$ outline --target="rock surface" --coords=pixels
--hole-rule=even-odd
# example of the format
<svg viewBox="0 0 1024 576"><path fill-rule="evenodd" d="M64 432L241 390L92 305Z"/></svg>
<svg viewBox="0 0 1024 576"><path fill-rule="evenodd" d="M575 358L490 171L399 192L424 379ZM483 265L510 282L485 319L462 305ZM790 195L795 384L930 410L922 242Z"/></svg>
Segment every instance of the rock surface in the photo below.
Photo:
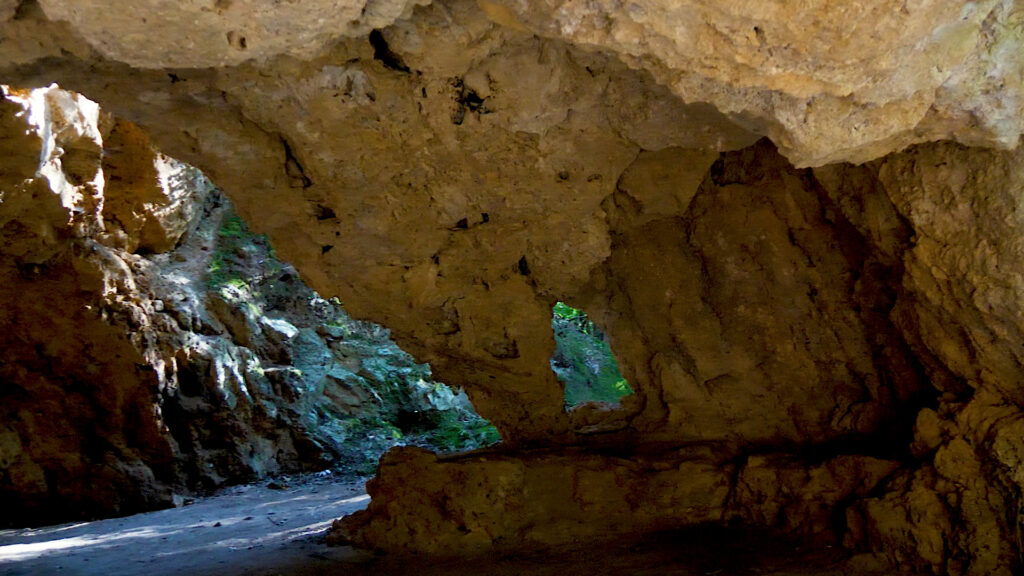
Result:
<svg viewBox="0 0 1024 576"><path fill-rule="evenodd" d="M268 3L249 0L191 0L185 3L156 0L134 3L130 9L111 11L105 2L93 0L40 0L46 18L68 25L103 57L142 68L198 68L268 61L278 56L308 60L325 54L338 39L389 27L376 41L396 44L378 51L406 57L417 71L428 72L410 62L417 53L431 53L434 65L476 59L484 46L460 49L483 25L467 26L460 14L482 14L502 29L499 35L533 35L605 54L651 74L683 102L708 102L750 130L770 136L795 165L815 165L844 160L865 161L918 142L948 137L967 144L1014 147L1024 127L1024 49L1024 12L1015 0L986 0L961 5L937 0L917 0L905 3L844 1L810 8L776 0L764 3L656 0L616 1L546 0L538 3L495 0L436 2L416 12L414 0L364 0ZM557 73L521 93L540 95L562 83ZM434 18L442 30L427 31L423 25ZM431 47L439 31L448 47ZM660 118L681 121L661 111ZM526 75L522 87L534 85Z"/></svg>
<svg viewBox="0 0 1024 576"><path fill-rule="evenodd" d="M382 467L368 514L345 523L348 537L381 547L427 550L464 540L469 548L556 538L557 509L602 537L587 504L595 493L610 498L605 519L637 530L692 522L680 507L651 505L688 484L658 483L656 469L684 446L706 445L706 483L694 484L693 501L708 504L693 520L742 521L839 539L899 563L938 573L1005 574L1019 573L1021 367L1019 286L1021 169L1024 11L1018 1L944 2L833 2L818 8L784 2L555 1L531 2L336 3L336 15L367 8L356 23L312 22L283 5L270 21L257 3L139 3L131 23L94 1L22 3L0 41L8 82L32 87L55 81L82 92L140 126L162 149L203 169L319 292L340 296L354 315L383 323L443 380L463 387L506 439L505 453L438 461L420 453L397 453ZM551 306L559 300L583 309L605 330L634 392L616 411L589 405L565 413L560 385L551 371ZM187 51L178 47L179 26L165 23L186 14L195 17ZM501 519L535 485L557 508L529 502ZM569 477L593 477L595 485L561 493ZM18 155L36 153L13 136Z"/></svg>
<svg viewBox="0 0 1024 576"><path fill-rule="evenodd" d="M493 550L542 549L589 541L609 541L628 534L645 534L693 525L742 522L774 528L781 533L812 537L826 543L836 539L829 515L838 502L864 497L897 467L898 463L858 456L841 456L815 466L783 457L752 457L742 465L728 459L720 447L702 446L663 451L655 456L640 455L615 456L576 450L509 455L485 452L442 458L418 448L396 448L383 457L378 474L368 487L372 500L369 508L337 521L330 539L389 550L423 552L444 556L472 554ZM407 514L410 509L420 512L414 519Z"/></svg>

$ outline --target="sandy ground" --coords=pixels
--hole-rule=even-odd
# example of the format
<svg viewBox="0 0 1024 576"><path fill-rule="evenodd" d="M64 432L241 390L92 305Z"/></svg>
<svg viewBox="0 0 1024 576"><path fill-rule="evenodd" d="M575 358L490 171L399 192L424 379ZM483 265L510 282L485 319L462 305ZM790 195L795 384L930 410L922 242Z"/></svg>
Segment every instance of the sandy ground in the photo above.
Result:
<svg viewBox="0 0 1024 576"><path fill-rule="evenodd" d="M361 483L320 481L299 483L293 486L279 480L285 489L269 489L266 484L234 487L212 497L198 499L183 507L121 518L40 528L0 531L0 576L87 575L94 576L236 575L257 576L295 573L300 565L305 572L359 561L366 555L350 548L331 548L323 543L325 531L334 519L365 507L369 500Z"/></svg>
<svg viewBox="0 0 1024 576"><path fill-rule="evenodd" d="M376 555L348 547L329 547L323 542L326 530L334 519L365 507L369 501L361 483L329 478L307 478L268 484L235 487L183 507L122 518L33 529L0 530L0 576L165 576L169 575L220 576L379 576L396 575L437 576L477 575L594 576L612 575L655 576L873 576L890 572L862 562L850 565L846 552L832 548L808 549L761 534L718 528L693 528L636 539L542 552L520 550L482 558L443 559Z"/></svg>

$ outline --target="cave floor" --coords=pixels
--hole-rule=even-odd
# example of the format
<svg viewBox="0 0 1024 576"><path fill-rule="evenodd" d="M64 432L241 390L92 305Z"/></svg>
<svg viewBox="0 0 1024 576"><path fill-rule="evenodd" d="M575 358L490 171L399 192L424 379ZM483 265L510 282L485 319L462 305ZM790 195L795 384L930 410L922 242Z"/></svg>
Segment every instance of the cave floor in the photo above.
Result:
<svg viewBox="0 0 1024 576"><path fill-rule="evenodd" d="M32 529L0 530L0 576L72 575L77 576L179 575L258 576L291 575L457 575L461 574L591 576L606 574L696 576L879 576L886 572L852 568L844 552L831 548L807 549L755 533L714 528L696 528L652 536L642 540L482 558L445 560L423 557L378 556L348 547L328 547L324 542L324 532L334 519L365 507L369 500L362 483L317 479L270 487L266 484L236 487L178 508L113 519Z"/></svg>
<svg viewBox="0 0 1024 576"><path fill-rule="evenodd" d="M323 543L325 531L334 519L365 507L369 500L362 482L343 482L309 478L293 483L282 479L271 483L233 487L182 507L112 519L32 529L0 530L0 576L70 575L75 576L194 575L291 574L293 565L315 570L358 558L361 554L349 548L330 548Z"/></svg>

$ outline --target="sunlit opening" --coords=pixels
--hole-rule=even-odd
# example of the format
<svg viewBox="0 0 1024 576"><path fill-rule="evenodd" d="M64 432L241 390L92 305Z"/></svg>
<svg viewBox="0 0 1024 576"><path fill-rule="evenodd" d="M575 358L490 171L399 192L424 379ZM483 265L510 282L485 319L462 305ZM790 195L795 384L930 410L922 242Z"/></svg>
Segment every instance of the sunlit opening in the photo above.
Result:
<svg viewBox="0 0 1024 576"><path fill-rule="evenodd" d="M557 348L551 359L551 367L564 386L565 407L571 408L587 402L599 402L617 404L622 397L633 393L626 379L622 376L605 334L585 313L560 301L554 305L552 324Z"/></svg>

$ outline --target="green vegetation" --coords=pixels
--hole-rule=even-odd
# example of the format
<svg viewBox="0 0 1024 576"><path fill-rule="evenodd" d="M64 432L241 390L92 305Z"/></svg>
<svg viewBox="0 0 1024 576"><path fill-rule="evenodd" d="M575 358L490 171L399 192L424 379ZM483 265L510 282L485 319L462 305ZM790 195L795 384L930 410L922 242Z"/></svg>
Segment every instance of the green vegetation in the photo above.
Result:
<svg viewBox="0 0 1024 576"><path fill-rule="evenodd" d="M377 462L386 451L397 445L421 446L439 452L466 451L495 444L501 441L499 433L490 422L476 414L467 400L463 403L442 409L429 409L420 411L398 410L391 409L380 412L371 412L354 417L336 413L320 414L321 428L329 428L341 449L337 468L343 472L364 476L372 475L375 471Z"/></svg>
<svg viewBox="0 0 1024 576"><path fill-rule="evenodd" d="M428 446L441 452L470 450L478 447L491 445L500 442L501 438L496 428L488 421L472 412L451 410L439 411L435 427L423 433L423 442Z"/></svg>
<svg viewBox="0 0 1024 576"><path fill-rule="evenodd" d="M237 238L248 239L254 236L248 229L243 220L233 211L229 211L224 216L221 222L221 226L218 232L218 236L222 238Z"/></svg>
<svg viewBox="0 0 1024 576"><path fill-rule="evenodd" d="M569 408L587 402L598 402L617 403L621 397L632 393L632 389L620 373L618 365L602 331L580 310L558 301L553 308L552 326L555 334L556 350L551 360L552 369L564 384L565 404Z"/></svg>
<svg viewBox="0 0 1024 576"><path fill-rule="evenodd" d="M216 247L206 271L204 280L208 290L217 291L227 286L242 289L250 285L253 279L252 274L254 269L259 270L262 277L279 273L283 268L283 263L277 260L266 236L252 233L241 218L233 211L229 209L224 214L217 232Z"/></svg>

